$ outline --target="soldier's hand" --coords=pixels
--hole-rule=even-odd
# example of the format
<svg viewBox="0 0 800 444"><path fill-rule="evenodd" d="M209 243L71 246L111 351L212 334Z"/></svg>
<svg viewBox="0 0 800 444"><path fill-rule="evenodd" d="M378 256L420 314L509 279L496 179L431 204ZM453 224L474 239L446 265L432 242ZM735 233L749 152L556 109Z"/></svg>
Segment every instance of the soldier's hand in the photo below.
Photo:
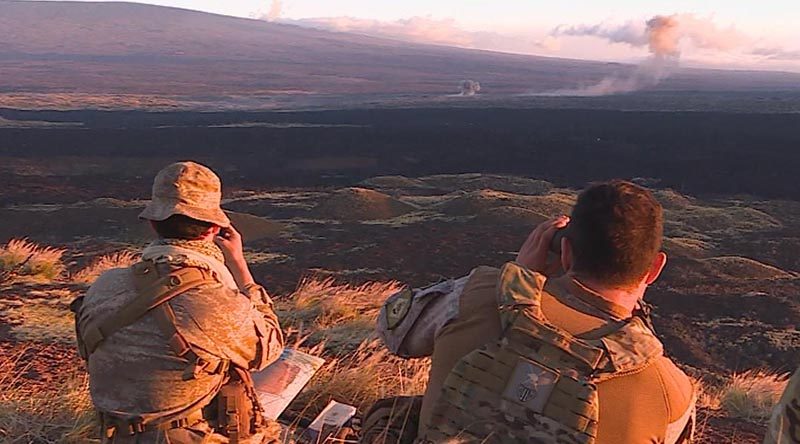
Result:
<svg viewBox="0 0 800 444"><path fill-rule="evenodd" d="M225 264L231 272L240 289L244 289L248 285L255 283L244 257L243 248L243 243L241 235L236 229L231 226L221 230L219 234L214 239L215 243L220 247L225 257Z"/></svg>
<svg viewBox="0 0 800 444"><path fill-rule="evenodd" d="M215 243L219 246L225 256L226 262L244 262L243 245L241 234L232 226L221 229L219 234L214 239Z"/></svg>
<svg viewBox="0 0 800 444"><path fill-rule="evenodd" d="M547 276L557 273L561 267L560 262L560 257L553 257L549 253L549 248L555 234L558 230L566 227L569 222L569 217L564 215L554 218L542 223L533 230L521 248L516 259L517 263L529 269L543 274Z"/></svg>

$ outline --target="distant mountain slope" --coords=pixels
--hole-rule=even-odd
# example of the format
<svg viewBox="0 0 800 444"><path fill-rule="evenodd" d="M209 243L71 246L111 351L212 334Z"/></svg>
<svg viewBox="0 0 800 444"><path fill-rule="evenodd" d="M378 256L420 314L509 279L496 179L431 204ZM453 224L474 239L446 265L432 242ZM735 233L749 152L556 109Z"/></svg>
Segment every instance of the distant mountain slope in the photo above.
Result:
<svg viewBox="0 0 800 444"><path fill-rule="evenodd" d="M248 94L275 91L317 94L401 93L445 94L456 92L461 79L480 80L486 93L519 93L551 90L597 81L611 73L631 70L627 65L507 54L409 43L344 33L336 33L262 21L229 17L180 9L130 3L44 2L0 0L0 92L52 92L201 95ZM686 70L663 86L670 89L777 89L800 85L800 75Z"/></svg>

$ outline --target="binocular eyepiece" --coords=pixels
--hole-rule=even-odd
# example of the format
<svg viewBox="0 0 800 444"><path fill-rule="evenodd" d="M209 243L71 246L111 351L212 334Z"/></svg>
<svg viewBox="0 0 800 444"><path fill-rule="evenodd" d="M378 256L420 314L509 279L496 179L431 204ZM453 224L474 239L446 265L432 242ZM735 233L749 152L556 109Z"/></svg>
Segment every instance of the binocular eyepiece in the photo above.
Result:
<svg viewBox="0 0 800 444"><path fill-rule="evenodd" d="M560 255L561 253L561 241L567 234L567 227L560 229L554 234L549 246L549 252Z"/></svg>

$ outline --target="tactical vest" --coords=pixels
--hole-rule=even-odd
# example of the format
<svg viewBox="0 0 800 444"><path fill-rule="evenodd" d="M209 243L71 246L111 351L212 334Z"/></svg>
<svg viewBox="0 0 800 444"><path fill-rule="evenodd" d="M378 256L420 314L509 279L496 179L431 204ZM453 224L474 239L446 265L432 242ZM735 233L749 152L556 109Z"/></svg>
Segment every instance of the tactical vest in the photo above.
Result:
<svg viewBox="0 0 800 444"><path fill-rule="evenodd" d="M77 299L71 307L76 314L76 324L79 352L86 360L105 340L125 327L134 323L147 313L152 312L163 335L168 338L168 345L177 356L188 361L182 379L187 380L207 375L225 375L224 383L216 389L215 398L207 405L195 405L188 408L184 414L173 420L162 422L143 416L134 419L117 417L110 412L99 411L108 438L115 434L134 435L155 430L166 430L187 426L198 420L206 419L217 432L227 436L232 444L252 435L264 421L249 371L235 367L226 359L222 358L206 360L197 355L191 345L177 329L175 314L168 302L176 296L206 284L218 282L209 271L196 267L185 267L177 268L167 263L145 260L130 267L137 296L109 316L102 319L90 319L82 325L77 324L82 298Z"/></svg>
<svg viewBox="0 0 800 444"><path fill-rule="evenodd" d="M545 277L510 262L503 268L498 286L499 307L504 334L501 338L469 353L456 364L446 379L426 432L418 441L424 443L496 443L593 444L597 434L599 408L597 384L608 379L641 370L663 354L663 346L639 317L633 317L618 328L597 339L578 338L550 323L542 313L541 302Z"/></svg>

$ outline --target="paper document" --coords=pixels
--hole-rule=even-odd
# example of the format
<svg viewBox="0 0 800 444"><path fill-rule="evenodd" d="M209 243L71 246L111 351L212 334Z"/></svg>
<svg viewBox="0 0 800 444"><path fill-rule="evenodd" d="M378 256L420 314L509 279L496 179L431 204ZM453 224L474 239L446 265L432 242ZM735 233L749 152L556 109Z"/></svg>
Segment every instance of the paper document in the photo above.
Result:
<svg viewBox="0 0 800 444"><path fill-rule="evenodd" d="M258 398L264 410L265 418L276 420L324 363L324 359L291 349L285 349L279 359L260 372L253 372L252 375Z"/></svg>
<svg viewBox="0 0 800 444"><path fill-rule="evenodd" d="M332 400L315 419L309 427L309 428L318 432L322 431L324 427L332 427L337 429L345 425L356 413L357 409L353 406L337 402Z"/></svg>

